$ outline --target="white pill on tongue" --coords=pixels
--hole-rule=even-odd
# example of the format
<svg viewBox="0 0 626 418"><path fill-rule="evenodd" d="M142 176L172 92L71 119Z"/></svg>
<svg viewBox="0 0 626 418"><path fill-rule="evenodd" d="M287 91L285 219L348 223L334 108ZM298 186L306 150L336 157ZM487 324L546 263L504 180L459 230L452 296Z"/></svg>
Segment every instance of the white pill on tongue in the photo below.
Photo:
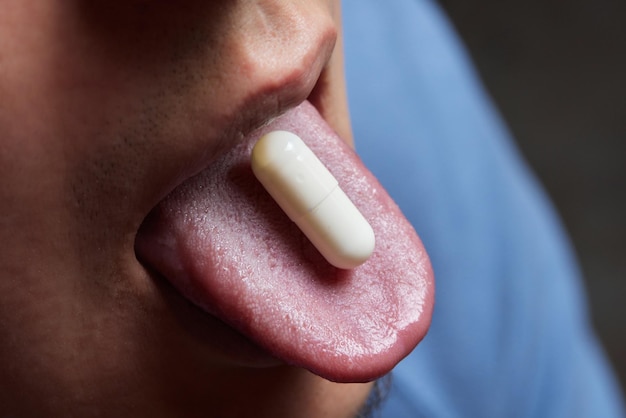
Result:
<svg viewBox="0 0 626 418"><path fill-rule="evenodd" d="M262 136L252 149L251 164L254 174L276 202L320 252L328 262L338 268L351 269L363 264L371 255L375 246L375 236L371 227L350 199L345 195L338 182L315 155L297 135L286 131L274 131Z"/></svg>
<svg viewBox="0 0 626 418"><path fill-rule="evenodd" d="M183 295L208 313L217 317L286 363L307 369L329 380L348 382L368 381L387 373L425 336L433 309L434 283L430 262L422 244L412 227L372 174L364 167L356 154L332 131L310 103L306 102L248 136L197 176L182 184L152 211L138 235L136 249L139 258L170 281ZM260 136L274 130L287 130L301 137L342 185L346 194L360 209L376 235L376 248L367 262L351 270L342 270L329 265L326 261L257 182L250 167L250 150Z"/></svg>

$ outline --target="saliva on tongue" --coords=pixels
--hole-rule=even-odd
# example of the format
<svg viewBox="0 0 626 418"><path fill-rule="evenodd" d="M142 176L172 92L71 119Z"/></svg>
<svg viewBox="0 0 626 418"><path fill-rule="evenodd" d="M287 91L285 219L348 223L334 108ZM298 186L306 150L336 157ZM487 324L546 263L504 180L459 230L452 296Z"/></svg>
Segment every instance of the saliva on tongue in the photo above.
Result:
<svg viewBox="0 0 626 418"><path fill-rule="evenodd" d="M199 174L179 186L151 212L138 234L136 248L139 259L168 280L184 296L209 314L218 318L285 363L304 368L329 380L341 382L362 382L372 380L387 373L417 345L427 332L433 308L434 284L432 268L422 243L396 205L350 147L343 142L326 123L310 103L305 102L248 136ZM340 183L341 187L372 226L376 239L375 251L365 263L351 270L338 269L330 265L282 211L253 175L250 165L250 153L256 139L273 130L288 130L302 138Z"/></svg>

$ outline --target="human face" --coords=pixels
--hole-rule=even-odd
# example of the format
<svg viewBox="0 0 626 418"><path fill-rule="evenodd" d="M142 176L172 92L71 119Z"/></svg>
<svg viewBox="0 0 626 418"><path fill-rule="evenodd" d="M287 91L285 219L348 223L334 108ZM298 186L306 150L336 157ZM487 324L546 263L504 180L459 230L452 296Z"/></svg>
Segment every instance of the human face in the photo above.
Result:
<svg viewBox="0 0 626 418"><path fill-rule="evenodd" d="M172 266L185 264L154 249L164 239L183 239L187 256L196 237L166 213L168 208L193 217L204 195L192 201L180 199L180 190L201 190L205 185L192 182L196 173L207 173L262 126L307 99L344 140L351 141L343 84L338 2L326 0L168 1L106 1L4 0L0 20L0 240L0 380L7 385L0 393L0 412L20 416L104 415L109 416L351 416L366 397L371 384L337 384L327 380L362 381L373 379L406 353L393 347L395 358L374 371L324 370L305 355L286 356L286 346L264 341L254 324L242 324L236 299L226 307L185 291ZM426 272L415 287L421 298L419 324L408 331L412 346L424 334L432 303L428 262L422 257L420 267ZM244 254L249 263L263 266L268 260L258 254ZM214 275L217 265L204 263L203 274Z"/></svg>

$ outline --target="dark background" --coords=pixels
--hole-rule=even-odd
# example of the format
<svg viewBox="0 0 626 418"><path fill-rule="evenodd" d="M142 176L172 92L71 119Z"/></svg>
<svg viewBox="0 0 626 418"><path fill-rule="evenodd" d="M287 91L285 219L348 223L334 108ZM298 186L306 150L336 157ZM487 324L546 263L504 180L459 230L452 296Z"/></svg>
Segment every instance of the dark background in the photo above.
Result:
<svg viewBox="0 0 626 418"><path fill-rule="evenodd" d="M553 200L573 241L585 276L594 325L621 379L623 388L626 384L626 0L576 0L568 1L546 0L440 0L466 44L482 78L518 142L520 148Z"/></svg>

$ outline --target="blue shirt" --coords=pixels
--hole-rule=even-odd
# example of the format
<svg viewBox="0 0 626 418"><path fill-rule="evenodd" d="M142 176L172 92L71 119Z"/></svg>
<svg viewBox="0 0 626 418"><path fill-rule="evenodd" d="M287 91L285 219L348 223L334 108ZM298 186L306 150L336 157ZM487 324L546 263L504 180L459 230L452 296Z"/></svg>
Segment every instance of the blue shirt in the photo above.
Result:
<svg viewBox="0 0 626 418"><path fill-rule="evenodd" d="M482 89L462 47L439 8L429 0L344 0L344 22L349 98L357 148L364 161L391 194L420 235L430 255L436 276L436 302L432 326L426 338L393 372L392 389L381 413L385 417L624 417L620 392L590 326L579 272L570 247L554 211L517 152L511 138Z"/></svg>

